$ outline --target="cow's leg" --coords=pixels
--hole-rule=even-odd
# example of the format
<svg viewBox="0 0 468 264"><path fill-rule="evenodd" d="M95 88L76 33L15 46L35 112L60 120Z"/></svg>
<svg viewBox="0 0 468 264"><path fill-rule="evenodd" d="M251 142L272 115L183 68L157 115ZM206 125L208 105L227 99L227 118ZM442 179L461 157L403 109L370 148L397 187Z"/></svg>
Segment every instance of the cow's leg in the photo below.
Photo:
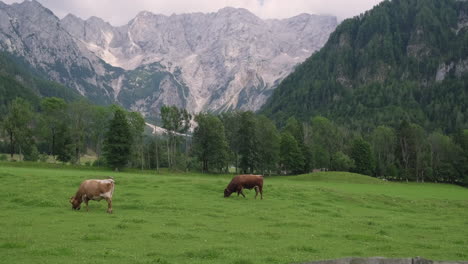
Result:
<svg viewBox="0 0 468 264"><path fill-rule="evenodd" d="M241 187L238 192L245 198L246 198L246 197L243 192L242 190L244 189Z"/></svg>
<svg viewBox="0 0 468 264"><path fill-rule="evenodd" d="M257 186L255 186L254 189L256 193L255 198L256 200L258 195L259 189L259 187Z"/></svg>
<svg viewBox="0 0 468 264"><path fill-rule="evenodd" d="M261 199L263 200L263 190L262 192L263 186L258 186L259 191L261 195Z"/></svg>
<svg viewBox="0 0 468 264"><path fill-rule="evenodd" d="M107 213L112 214L112 199L110 198L106 198L108 197L105 198L108 204L108 206Z"/></svg>
<svg viewBox="0 0 468 264"><path fill-rule="evenodd" d="M90 199L84 198L84 200L86 207L87 212L89 212L89 209L88 204L89 200Z"/></svg>

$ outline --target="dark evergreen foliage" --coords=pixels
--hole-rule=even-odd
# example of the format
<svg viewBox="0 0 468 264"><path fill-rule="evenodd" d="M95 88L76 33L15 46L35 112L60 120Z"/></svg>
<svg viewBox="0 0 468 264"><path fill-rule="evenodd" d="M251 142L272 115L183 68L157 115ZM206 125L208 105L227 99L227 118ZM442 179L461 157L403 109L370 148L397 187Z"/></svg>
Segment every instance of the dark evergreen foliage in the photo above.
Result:
<svg viewBox="0 0 468 264"><path fill-rule="evenodd" d="M118 169L122 168L126 166L129 160L132 141L132 136L129 124L124 110L116 108L114 115L114 118L111 120L104 144L104 155L108 165L112 168Z"/></svg>
<svg viewBox="0 0 468 264"><path fill-rule="evenodd" d="M293 116L305 122L312 116L323 115L354 130L368 131L380 125L387 125L397 128L402 119L420 125L429 130L440 129L445 132L451 133L468 126L468 96L467 91L468 77L465 66L468 56L468 29L459 27L459 23L468 12L468 2L452 0L396 0L385 1L366 13L343 22L330 37L326 45L302 64L280 84L263 108L261 112L277 121L282 127L289 117ZM442 75L444 66L448 70L444 77L438 76L440 81L436 81L437 74Z"/></svg>

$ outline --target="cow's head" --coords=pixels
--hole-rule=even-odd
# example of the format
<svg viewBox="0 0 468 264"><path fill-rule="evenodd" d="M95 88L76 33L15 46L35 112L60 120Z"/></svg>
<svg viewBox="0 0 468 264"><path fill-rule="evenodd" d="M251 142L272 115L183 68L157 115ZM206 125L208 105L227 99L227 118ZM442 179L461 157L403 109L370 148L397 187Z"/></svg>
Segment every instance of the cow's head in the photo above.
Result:
<svg viewBox="0 0 468 264"><path fill-rule="evenodd" d="M224 196L225 198L230 196L232 192L228 190L228 188L224 189Z"/></svg>
<svg viewBox="0 0 468 264"><path fill-rule="evenodd" d="M80 210L81 206L81 201L74 196L73 195L70 199L70 203L72 204L72 209L75 210Z"/></svg>

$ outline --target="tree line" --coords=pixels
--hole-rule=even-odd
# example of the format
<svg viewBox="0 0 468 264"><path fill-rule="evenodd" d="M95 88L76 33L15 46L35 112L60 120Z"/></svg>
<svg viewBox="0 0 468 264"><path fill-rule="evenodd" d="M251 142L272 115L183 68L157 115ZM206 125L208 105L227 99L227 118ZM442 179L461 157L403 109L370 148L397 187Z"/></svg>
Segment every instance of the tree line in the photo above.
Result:
<svg viewBox="0 0 468 264"><path fill-rule="evenodd" d="M139 113L128 112L117 106L106 107L93 105L85 100L74 101L69 103L60 98L48 97L41 100L39 107L33 107L30 102L21 98L14 99L7 105L6 112L0 122L3 135L0 146L1 152L10 154L12 160L15 154L19 154L20 158L27 161L47 160L47 156L53 156L57 161L78 164L83 155L91 151L98 157L96 165L102 160L109 129L110 121L120 113L124 113L131 133L130 139L136 138L143 133L145 124L144 119ZM132 151L136 152L137 144L132 144Z"/></svg>
<svg viewBox="0 0 468 264"><path fill-rule="evenodd" d="M460 130L450 136L438 131L428 132L416 124L403 121L396 127L380 126L366 133L358 132L336 124L327 118L320 116L312 117L309 122L300 122L294 117L288 119L284 126L278 129L272 121L264 116L254 114L250 112L232 112L217 116L210 114L200 114L196 118L198 125L193 134L193 154L202 161L204 171L222 171L233 165L237 172L248 173L275 174L295 174L308 173L315 170L348 171L392 180L430 182L468 183L468 130Z"/></svg>
<svg viewBox="0 0 468 264"><path fill-rule="evenodd" d="M166 133L159 134L145 133L145 120L139 113L127 111L115 105L106 107L92 105L85 101L66 102L58 98L51 97L42 99L39 109L34 110L28 102L20 98L15 99L8 105L6 114L1 121L3 136L0 146L2 153L20 154L24 160L36 161L45 156L52 156L60 162L79 163L83 154L91 152L98 157L94 165L120 169L128 167L157 170L164 168L186 171L256 173L267 175L301 174L319 170L336 171L349 171L394 180L428 182L468 183L468 129L447 135L440 131L427 131L417 124L402 121L396 127L380 126L366 133L341 126L322 116L312 117L309 122L301 122L291 116L281 128L267 117L250 112L230 112L217 115L210 113L200 113L193 116L185 110L172 106L163 106L158 117Z"/></svg>

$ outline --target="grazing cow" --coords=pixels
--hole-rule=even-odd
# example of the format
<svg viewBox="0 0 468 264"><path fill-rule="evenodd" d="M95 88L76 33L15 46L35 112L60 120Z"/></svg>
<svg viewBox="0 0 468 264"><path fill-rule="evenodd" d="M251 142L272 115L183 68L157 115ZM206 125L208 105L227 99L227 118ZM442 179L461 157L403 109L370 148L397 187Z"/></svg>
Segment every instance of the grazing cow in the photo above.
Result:
<svg viewBox="0 0 468 264"><path fill-rule="evenodd" d="M261 175L238 175L233 178L224 191L224 197L228 197L233 193L237 191L238 197L240 193L245 199L245 194L241 191L244 189L255 189L256 193L255 198L256 199L259 191L261 195L261 199L263 199L263 176Z"/></svg>
<svg viewBox="0 0 468 264"><path fill-rule="evenodd" d="M92 179L90 180L86 180L82 182L78 190L74 196L70 198L70 202L72 205L72 209L76 210L80 210L82 201L86 204L87 211L89 211L88 204L89 200L94 200L99 201L103 199L107 200L108 206L107 212L112 214L112 197L114 190L114 179L108 179L100 180Z"/></svg>

